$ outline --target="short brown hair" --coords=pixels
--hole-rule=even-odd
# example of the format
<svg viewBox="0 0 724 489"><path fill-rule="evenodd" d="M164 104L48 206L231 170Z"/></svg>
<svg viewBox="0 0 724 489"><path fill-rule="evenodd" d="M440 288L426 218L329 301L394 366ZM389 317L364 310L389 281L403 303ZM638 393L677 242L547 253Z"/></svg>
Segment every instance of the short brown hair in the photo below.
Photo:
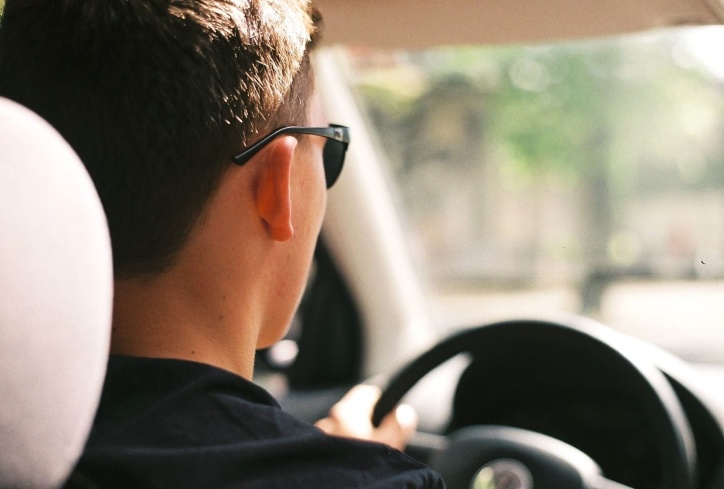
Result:
<svg viewBox="0 0 724 489"><path fill-rule="evenodd" d="M26 105L52 123L80 155L95 183L108 217L117 277L158 273L170 268L231 162L231 157L258 134L279 126L304 123L311 82L308 54L319 18L305 0L7 0L0 30L0 94Z"/></svg>

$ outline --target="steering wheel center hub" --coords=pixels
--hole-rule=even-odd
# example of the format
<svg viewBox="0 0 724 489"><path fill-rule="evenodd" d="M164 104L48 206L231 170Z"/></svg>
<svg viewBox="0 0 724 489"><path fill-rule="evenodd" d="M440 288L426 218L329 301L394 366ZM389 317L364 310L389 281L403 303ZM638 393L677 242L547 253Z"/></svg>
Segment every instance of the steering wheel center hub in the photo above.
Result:
<svg viewBox="0 0 724 489"><path fill-rule="evenodd" d="M516 460L510 459L499 459L491 462L482 467L476 474L471 482L470 489L533 489L533 479L531 474L527 467L522 463Z"/></svg>

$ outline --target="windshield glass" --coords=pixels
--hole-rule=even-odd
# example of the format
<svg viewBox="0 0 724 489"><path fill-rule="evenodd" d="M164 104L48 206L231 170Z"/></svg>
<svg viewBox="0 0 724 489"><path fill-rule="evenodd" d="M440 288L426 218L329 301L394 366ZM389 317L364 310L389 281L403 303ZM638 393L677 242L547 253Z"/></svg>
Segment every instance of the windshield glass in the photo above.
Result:
<svg viewBox="0 0 724 489"><path fill-rule="evenodd" d="M655 343L693 361L724 363L724 60L718 48L724 44L724 30L720 26L661 31L602 40L547 45L490 47L447 47L418 52L388 52L357 47L340 50L349 81L388 169L412 252L427 286L438 325L450 330L502 318L532 316L566 311L585 315Z"/></svg>

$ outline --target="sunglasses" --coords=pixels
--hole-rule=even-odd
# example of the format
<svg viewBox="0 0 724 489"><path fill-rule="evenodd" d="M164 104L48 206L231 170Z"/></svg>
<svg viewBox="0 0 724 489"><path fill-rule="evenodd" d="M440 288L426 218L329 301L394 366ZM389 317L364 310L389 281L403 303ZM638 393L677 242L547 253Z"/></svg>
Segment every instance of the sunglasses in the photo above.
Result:
<svg viewBox="0 0 724 489"><path fill-rule="evenodd" d="M331 124L325 128L290 126L277 129L261 139L233 158L235 163L239 165L244 165L266 145L278 136L285 134L308 134L327 138L323 151L323 161L326 183L328 189L335 183L341 172L350 138L349 127Z"/></svg>

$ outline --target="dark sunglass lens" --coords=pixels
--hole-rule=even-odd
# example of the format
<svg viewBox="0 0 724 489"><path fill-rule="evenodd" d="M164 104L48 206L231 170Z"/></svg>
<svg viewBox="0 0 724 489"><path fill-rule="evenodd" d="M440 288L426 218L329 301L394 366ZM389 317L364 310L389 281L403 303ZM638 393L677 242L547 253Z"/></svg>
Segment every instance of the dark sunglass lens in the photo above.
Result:
<svg viewBox="0 0 724 489"><path fill-rule="evenodd" d="M323 154L323 161L327 188L330 188L336 181L342 169L347 147L345 143L332 139L328 139L324 147Z"/></svg>

